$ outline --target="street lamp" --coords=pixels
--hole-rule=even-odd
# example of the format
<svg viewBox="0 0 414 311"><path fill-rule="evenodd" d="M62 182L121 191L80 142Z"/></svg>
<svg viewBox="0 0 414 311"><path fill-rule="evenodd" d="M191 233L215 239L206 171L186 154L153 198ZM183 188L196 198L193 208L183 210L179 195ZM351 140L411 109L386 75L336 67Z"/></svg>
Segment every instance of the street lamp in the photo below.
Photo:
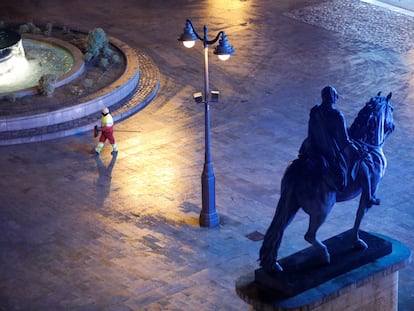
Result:
<svg viewBox="0 0 414 311"><path fill-rule="evenodd" d="M215 179L213 165L210 150L210 102L218 102L219 91L209 91L208 55L208 46L219 41L219 45L215 47L214 52L221 60L227 60L234 52L234 48L228 44L226 34L221 30L213 40L208 40L207 33L208 31L205 25L203 38L198 34L191 21L187 19L184 31L178 40L183 42L185 47L190 48L194 46L197 40L202 40L204 48L204 98L202 92L193 93L194 100L198 103L204 103L205 107L205 160L201 178L202 188L202 208L199 220L200 226L210 228L219 225L219 217L215 207Z"/></svg>

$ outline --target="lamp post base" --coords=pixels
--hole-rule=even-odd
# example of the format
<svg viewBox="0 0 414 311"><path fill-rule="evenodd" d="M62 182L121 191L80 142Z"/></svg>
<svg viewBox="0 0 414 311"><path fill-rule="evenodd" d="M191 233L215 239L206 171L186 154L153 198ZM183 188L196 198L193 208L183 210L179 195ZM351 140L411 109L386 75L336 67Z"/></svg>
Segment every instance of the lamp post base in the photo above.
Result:
<svg viewBox="0 0 414 311"><path fill-rule="evenodd" d="M215 204L215 178L214 173L213 166L211 162L205 163L203 172L201 177L202 191L202 209L200 215L199 222L201 227L206 227L211 228L217 226L219 223L219 216L216 211Z"/></svg>
<svg viewBox="0 0 414 311"><path fill-rule="evenodd" d="M219 216L217 212L211 213L205 213L201 212L200 216L199 221L200 226L203 227L211 228L215 227L219 225Z"/></svg>

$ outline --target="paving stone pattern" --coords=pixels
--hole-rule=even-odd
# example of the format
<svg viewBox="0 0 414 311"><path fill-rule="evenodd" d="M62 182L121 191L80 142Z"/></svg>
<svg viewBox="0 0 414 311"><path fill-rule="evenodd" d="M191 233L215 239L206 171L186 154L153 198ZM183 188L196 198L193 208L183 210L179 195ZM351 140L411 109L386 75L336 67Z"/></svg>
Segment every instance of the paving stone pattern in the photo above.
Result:
<svg viewBox="0 0 414 311"><path fill-rule="evenodd" d="M309 109L320 100L320 90L327 84L335 85L340 94L339 106L349 124L368 99L380 90L393 93L396 129L383 146L389 165L378 192L382 204L371 209L363 221L362 228L395 238L414 249L413 231L414 223L412 190L414 186L414 111L413 50L394 50L351 35L315 26L286 15L322 4L320 0L207 1L176 0L67 1L23 0L18 3L0 2L0 19L52 22L78 29L90 29L97 26L149 56L159 68L160 88L156 98L142 110L117 124L115 135L121 151L113 158L107 144L99 159L90 154L96 143L90 132L51 141L0 147L0 310L69 310L73 311L178 310L247 310L248 306L235 294L235 282L238 277L256 269L260 240L252 237L260 237L270 224L279 195L280 180L287 165L294 158L307 130ZM237 52L226 64L218 61L210 50L210 87L221 91L220 102L211 106L211 147L216 178L216 202L221 221L216 229L199 228L198 221L201 205L200 178L204 160L204 108L193 102L192 93L203 89L202 47L199 41L194 49L185 49L177 40L184 27L186 18L191 18L198 31L206 23L211 37L223 29ZM337 204L320 230L319 237L325 239L349 229L353 224L357 200ZM307 225L307 216L300 211L285 233L279 256L284 257L308 246L303 238ZM413 311L414 268L410 265L399 273L399 311ZM376 8L368 5L366 14L376 14Z"/></svg>

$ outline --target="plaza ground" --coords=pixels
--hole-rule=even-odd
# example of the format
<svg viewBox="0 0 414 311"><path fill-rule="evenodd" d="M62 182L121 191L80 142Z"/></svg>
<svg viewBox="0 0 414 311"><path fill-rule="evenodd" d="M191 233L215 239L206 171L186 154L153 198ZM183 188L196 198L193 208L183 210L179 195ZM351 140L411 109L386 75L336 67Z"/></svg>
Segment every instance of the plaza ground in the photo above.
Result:
<svg viewBox="0 0 414 311"><path fill-rule="evenodd" d="M334 85L340 94L339 106L349 125L365 102L379 91L393 92L396 130L387 140L384 149L389 166L377 193L382 205L373 207L363 220L362 229L389 236L414 249L413 231L414 145L414 55L412 31L414 19L410 16L355 0L336 0L325 2L319 0L207 1L177 0L66 1L22 0L0 3L0 20L52 23L87 30L100 26L109 34L145 52L158 65L161 75L159 94L145 109L116 125L119 154L112 158L109 145L97 159L91 152L96 142L91 132L52 141L0 147L0 310L70 310L83 311L106 310L247 310L248 306L235 293L235 282L238 277L256 269L260 242L247 238L253 232L264 233L271 222L279 196L280 179L287 165L296 157L298 148L306 135L309 109L320 101L320 90L327 85ZM207 25L211 39L222 29L237 52L228 62L220 62L210 51L210 87L221 91L220 102L211 107L211 145L216 181L216 207L221 219L219 227L210 229L198 227L201 204L200 178L204 161L204 108L193 102L192 93L203 89L203 57L200 41L194 49L186 49L176 40L182 32L188 17L201 33L203 25ZM352 228L358 200L352 200L335 206L318 234L322 240ZM307 216L301 211L286 231L280 251L281 258L309 245L302 239L307 226ZM414 310L414 269L412 264L400 271L399 311Z"/></svg>

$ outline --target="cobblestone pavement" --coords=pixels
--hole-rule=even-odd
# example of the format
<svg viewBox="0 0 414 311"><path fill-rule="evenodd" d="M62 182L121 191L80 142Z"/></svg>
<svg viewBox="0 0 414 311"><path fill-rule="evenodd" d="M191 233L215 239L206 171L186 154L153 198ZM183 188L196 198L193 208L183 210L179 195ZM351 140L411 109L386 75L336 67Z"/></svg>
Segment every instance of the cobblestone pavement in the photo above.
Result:
<svg viewBox="0 0 414 311"><path fill-rule="evenodd" d="M280 179L288 163L295 157L306 132L309 109L318 102L321 88L328 84L334 85L341 94L339 106L350 123L367 99L379 91L392 92L397 129L383 147L390 164L379 189L381 205L372 209L363 221L362 229L377 232L397 239L414 249L413 228L414 115L413 38L408 36L405 49L393 49L400 44L400 32L393 29L391 46L370 40L372 23L400 23L405 26L408 18L392 13L391 19L378 21L378 8L365 3L364 16L355 16L355 23L367 25L356 36L291 17L296 13L311 11L321 6L321 0L205 1L163 1L109 0L71 1L22 0L0 3L0 20L39 21L68 25L81 29L101 27L108 33L147 53L158 65L161 75L159 95L145 109L118 124L116 135L120 151L117 157L112 157L108 145L99 159L89 153L96 142L90 132L49 142L0 147L0 228L0 310L112 310L247 310L248 306L237 297L234 288L235 280L241 275L256 269L260 244L245 236L256 231L264 233L270 223L279 195ZM204 158L204 109L192 101L192 93L203 88L202 48L199 43L193 50L184 49L176 40L189 17L199 31L205 23L212 38L220 29L225 31L237 54L224 64L210 55L210 87L221 91L221 100L211 108L211 143L216 179L216 201L222 224L214 229L199 228L198 224L201 196L200 179ZM352 227L357 200L336 205L318 235L322 240ZM308 246L302 238L307 226L307 216L300 212L286 231L280 252L282 257ZM414 269L411 265L400 271L399 311L409 311L414 309ZM334 18L341 27L354 22ZM329 14L347 14L331 6ZM348 1L354 6L360 6L360 1Z"/></svg>
<svg viewBox="0 0 414 311"><path fill-rule="evenodd" d="M363 0L366 2L377 2L380 4L382 3L386 5L390 5L396 7L391 9L398 11L399 8L410 11L411 12L414 14L414 3L410 0L381 0L377 1L369 0Z"/></svg>

